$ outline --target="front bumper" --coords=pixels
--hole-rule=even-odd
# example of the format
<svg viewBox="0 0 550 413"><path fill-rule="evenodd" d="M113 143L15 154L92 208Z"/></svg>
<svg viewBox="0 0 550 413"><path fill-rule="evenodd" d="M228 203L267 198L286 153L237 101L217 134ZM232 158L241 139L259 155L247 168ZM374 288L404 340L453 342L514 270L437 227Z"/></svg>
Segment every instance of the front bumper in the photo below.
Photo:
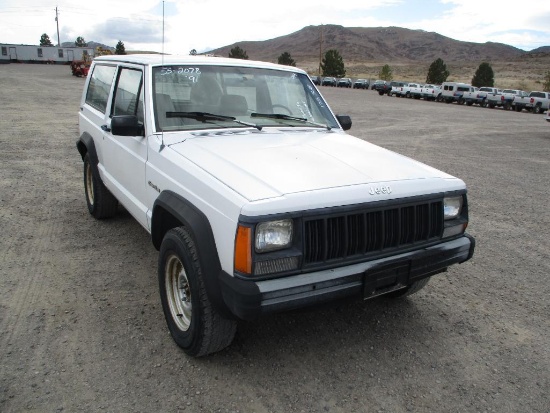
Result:
<svg viewBox="0 0 550 413"><path fill-rule="evenodd" d="M467 234L459 238L433 246L389 257L343 267L263 281L244 280L222 272L220 276L221 293L225 304L236 317L247 320L254 319L266 314L301 308L349 297L362 297L367 299L406 287L416 281L444 271L450 265L467 261L474 255L475 239Z"/></svg>

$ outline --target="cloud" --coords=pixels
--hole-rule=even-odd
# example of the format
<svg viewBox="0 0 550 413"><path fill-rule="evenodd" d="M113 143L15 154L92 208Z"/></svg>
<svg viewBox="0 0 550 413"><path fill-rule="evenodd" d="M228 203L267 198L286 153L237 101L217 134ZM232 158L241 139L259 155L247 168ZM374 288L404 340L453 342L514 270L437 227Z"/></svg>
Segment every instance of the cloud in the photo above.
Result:
<svg viewBox="0 0 550 413"><path fill-rule="evenodd" d="M115 18L111 18L93 27L90 32L90 39L97 39L103 43L107 42L111 44L120 40L134 44L161 44L162 40L162 21L157 19L145 20L139 19Z"/></svg>

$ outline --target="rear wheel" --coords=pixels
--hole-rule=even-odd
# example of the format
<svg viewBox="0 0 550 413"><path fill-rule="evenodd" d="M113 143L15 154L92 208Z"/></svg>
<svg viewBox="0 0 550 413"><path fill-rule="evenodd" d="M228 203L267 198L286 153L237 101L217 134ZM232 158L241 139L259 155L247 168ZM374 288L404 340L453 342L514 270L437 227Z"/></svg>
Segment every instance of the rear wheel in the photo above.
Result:
<svg viewBox="0 0 550 413"><path fill-rule="evenodd" d="M219 351L231 344L236 331L236 321L223 318L216 310L210 301L206 291L203 278L214 274L204 274L198 256L196 244L188 231L185 227L179 227L168 231L162 242L159 255L158 275L162 306L169 330L175 342L190 356L198 357Z"/></svg>
<svg viewBox="0 0 550 413"><path fill-rule="evenodd" d="M115 215L117 211L118 203L117 199L112 195L102 182L96 165L91 161L88 152L84 157L84 169L83 173L84 181L84 185L86 200L89 213L97 219L109 218Z"/></svg>

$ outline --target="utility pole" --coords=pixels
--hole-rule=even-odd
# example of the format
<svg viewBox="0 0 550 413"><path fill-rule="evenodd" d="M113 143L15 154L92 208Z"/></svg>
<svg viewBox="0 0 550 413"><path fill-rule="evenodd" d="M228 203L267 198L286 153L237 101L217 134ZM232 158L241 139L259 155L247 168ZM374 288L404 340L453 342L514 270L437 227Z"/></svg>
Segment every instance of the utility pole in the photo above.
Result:
<svg viewBox="0 0 550 413"><path fill-rule="evenodd" d="M319 62L319 76L321 76L321 70L322 56L322 52L323 34L323 25L321 25L320 30L320 43Z"/></svg>
<svg viewBox="0 0 550 413"><path fill-rule="evenodd" d="M56 5L55 12L56 10L56 15L55 19L57 26L57 30L58 46L59 47L61 46L60 41L59 31L58 14L58 9Z"/></svg>

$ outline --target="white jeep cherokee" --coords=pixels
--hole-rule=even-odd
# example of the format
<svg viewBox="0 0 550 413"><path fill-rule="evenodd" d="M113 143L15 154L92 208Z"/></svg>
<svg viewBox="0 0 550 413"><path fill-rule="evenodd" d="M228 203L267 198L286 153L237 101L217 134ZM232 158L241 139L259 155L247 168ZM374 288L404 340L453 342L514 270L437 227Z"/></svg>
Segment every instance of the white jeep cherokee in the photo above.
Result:
<svg viewBox="0 0 550 413"><path fill-rule="evenodd" d="M384 294L401 297L417 291L427 283L428 277L446 270L450 265L467 261L474 253L474 239L464 233L469 219L465 182L442 172L344 133L352 126L349 116L335 116L305 71L293 67L243 60L196 56L135 55L98 57L93 62L83 92L79 114L80 136L76 144L84 163L84 185L88 211L97 219L114 216L120 202L151 235L154 247L159 250L158 276L162 305L169 330L177 344L194 357L221 350L232 342L238 319L252 319L268 313L289 310L340 299L369 298Z"/></svg>

